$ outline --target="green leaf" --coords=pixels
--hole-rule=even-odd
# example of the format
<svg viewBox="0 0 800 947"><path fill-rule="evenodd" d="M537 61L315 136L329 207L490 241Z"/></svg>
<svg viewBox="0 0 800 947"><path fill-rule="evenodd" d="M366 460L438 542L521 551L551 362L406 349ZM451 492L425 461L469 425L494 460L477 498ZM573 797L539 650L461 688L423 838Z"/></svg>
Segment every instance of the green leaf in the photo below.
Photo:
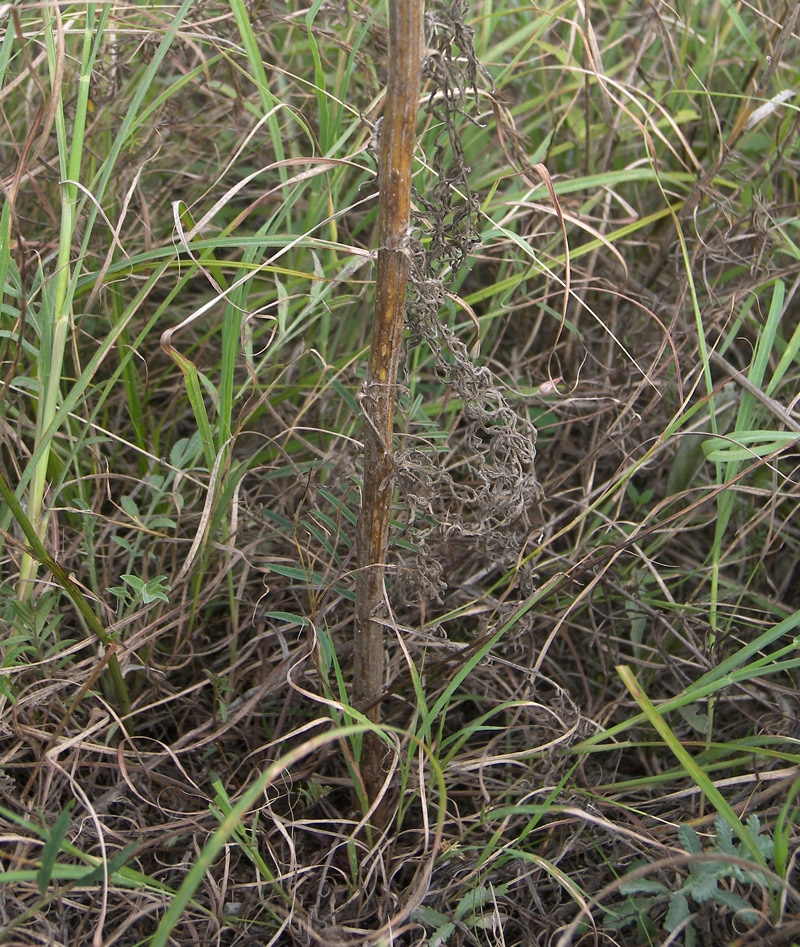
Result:
<svg viewBox="0 0 800 947"><path fill-rule="evenodd" d="M766 387L766 395L772 396L782 381L784 376L795 360L800 349L800 324L795 329L791 338L785 349L773 374L771 379ZM784 285L781 281L777 281L776 286L776 294L779 289L783 294ZM780 302L782 306L783 296L781 295Z"/></svg>
<svg viewBox="0 0 800 947"><path fill-rule="evenodd" d="M123 574L120 578L133 588L137 595L141 595L145 584L141 578L132 574Z"/></svg>
<svg viewBox="0 0 800 947"><path fill-rule="evenodd" d="M45 894L51 879L57 856L69 826L71 810L74 804L74 800L70 800L66 805L49 834L42 851L42 864L37 873L37 884L41 894Z"/></svg>
<svg viewBox="0 0 800 947"><path fill-rule="evenodd" d="M753 924L757 922L761 916L758 911L754 909L750 903L736 893L723 889L719 889L715 895L715 900L733 910L741 920L748 924Z"/></svg>
<svg viewBox="0 0 800 947"><path fill-rule="evenodd" d="M758 836L761 830L760 819L756 813L752 813L747 819L745 824L755 839Z"/></svg>
<svg viewBox="0 0 800 947"><path fill-rule="evenodd" d="M679 840L686 851L691 854L698 854L702 852L702 845L696 831L690 825L681 825L678 829L678 836Z"/></svg>
<svg viewBox="0 0 800 947"><path fill-rule="evenodd" d="M17 700L11 688L11 684L6 676L0 676L0 694L8 700L13 706L17 706Z"/></svg>
<svg viewBox="0 0 800 947"><path fill-rule="evenodd" d="M629 691L635 699L656 731L715 808L725 819L746 847L750 856L762 867L766 867L766 861L753 839L737 815L704 770L688 752L649 699L628 666L617 666L617 672L622 678ZM686 838L701 849L699 839L693 841L687 834Z"/></svg>
<svg viewBox="0 0 800 947"><path fill-rule="evenodd" d="M676 892L671 899L669 909L664 922L664 929L669 932L673 931L677 928L690 916L690 910L688 900L681 892Z"/></svg>
<svg viewBox="0 0 800 947"><path fill-rule="evenodd" d="M446 944L449 939L456 929L455 923L451 922L447 922L434 933L429 942L429 947L441 947Z"/></svg>
<svg viewBox="0 0 800 947"><path fill-rule="evenodd" d="M716 875L720 866L713 863L705 863L702 867L707 870L694 874L688 883L683 886L682 891L690 895L696 902L701 903L710 900L715 899L719 889Z"/></svg>
<svg viewBox="0 0 800 947"><path fill-rule="evenodd" d="M448 916L431 907L421 905L412 912L412 919L418 921L431 927L438 928L450 921Z"/></svg>
<svg viewBox="0 0 800 947"><path fill-rule="evenodd" d="M652 879L642 878L620 884L620 893L627 895L638 894L644 894L665 895L669 893L669 889L662 883Z"/></svg>
<svg viewBox="0 0 800 947"><path fill-rule="evenodd" d="M620 921L627 921L638 912L637 904L640 905L644 903L650 904L649 899L632 899L614 904L604 910L604 922L607 926Z"/></svg>
<svg viewBox="0 0 800 947"><path fill-rule="evenodd" d="M729 824L719 815L715 818L716 834L716 843L715 847L724 853L734 855L738 853L733 842L733 833Z"/></svg>
<svg viewBox="0 0 800 947"><path fill-rule="evenodd" d="M798 811L794 804L800 788L800 778L796 778L786 796L786 798L775 824L773 850L772 856L775 861L776 871L782 878L786 878L790 857L790 840L793 836L793 830L798 818Z"/></svg>
<svg viewBox="0 0 800 947"><path fill-rule="evenodd" d="M114 542L122 548L126 550L131 556L135 555L134 550L130 542L125 538L114 533L111 538L113 542Z"/></svg>
<svg viewBox="0 0 800 947"><path fill-rule="evenodd" d="M169 600L166 593L170 590L170 586L166 582L166 576L161 575L151 579L142 587L141 594L142 599L145 604L149 604L154 601L159 600L168 604Z"/></svg>
<svg viewBox="0 0 800 947"><path fill-rule="evenodd" d="M326 587L328 583L324 576L318 572L309 572L301 568L291 566L287 566L277 563L270 563L268 567L270 571L280 575L295 579L301 582L305 585L311 585L321 588ZM355 596L353 591L342 586L337 585L335 588L338 594L349 601L354 601Z"/></svg>
<svg viewBox="0 0 800 947"><path fill-rule="evenodd" d="M680 715L684 720L688 724L699 733L704 735L708 733L709 722L709 718L707 714L699 710L699 704L687 704L689 705L677 708Z"/></svg>
<svg viewBox="0 0 800 947"><path fill-rule="evenodd" d="M638 923L646 927L650 926L652 922L647 913L651 908L654 901L650 898L632 898L627 901L618 903L613 906L613 910L604 911L604 925L608 930L621 931Z"/></svg>
<svg viewBox="0 0 800 947"><path fill-rule="evenodd" d="M120 504L122 508L130 517L138 522L141 522L140 512L137 503L129 496L125 495L120 500Z"/></svg>
<svg viewBox="0 0 800 947"><path fill-rule="evenodd" d="M170 451L169 458L171 465L180 470L186 470L195 462L202 449L202 441L199 432L195 432L190 438L182 438L175 443Z"/></svg>
<svg viewBox="0 0 800 947"><path fill-rule="evenodd" d="M306 627L309 623L307 618L282 611L271 611L264 613L264 617L302 627Z"/></svg>
<svg viewBox="0 0 800 947"><path fill-rule="evenodd" d="M463 919L469 915L475 914L477 910L486 904L492 902L496 896L505 894L508 887L507 885L501 885L495 888L480 887L472 890L462 897L457 906L454 915L454 919L458 921Z"/></svg>
<svg viewBox="0 0 800 947"><path fill-rule="evenodd" d="M124 574L120 577L134 590L136 596L140 597L146 605L158 600L169 602L167 594L171 587L166 583L166 575L157 576L145 582L138 576L131 574ZM115 587L108 590L117 594L121 587Z"/></svg>
<svg viewBox="0 0 800 947"><path fill-rule="evenodd" d="M101 881L105 877L111 878L117 871L123 867L126 863L134 854L140 843L137 841L126 846L122 849L114 854L105 864L101 863L91 869L77 880L77 884L86 885Z"/></svg>
<svg viewBox="0 0 800 947"><path fill-rule="evenodd" d="M723 437L714 437L704 440L702 446L708 460L714 462L746 461L759 457L763 457L792 446L800 440L797 433L792 431L747 430Z"/></svg>

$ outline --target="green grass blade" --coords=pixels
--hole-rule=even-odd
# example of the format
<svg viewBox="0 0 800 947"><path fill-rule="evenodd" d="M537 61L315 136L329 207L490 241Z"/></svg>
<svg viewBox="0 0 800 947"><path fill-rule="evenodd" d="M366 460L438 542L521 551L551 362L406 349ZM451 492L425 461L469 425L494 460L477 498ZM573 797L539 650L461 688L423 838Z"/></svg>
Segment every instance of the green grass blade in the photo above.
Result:
<svg viewBox="0 0 800 947"><path fill-rule="evenodd" d="M654 705L650 701L628 666L618 666L617 671L629 691L639 705L644 715L709 801L725 820L732 830L739 838L758 865L767 868L766 860L752 837L732 808L702 769L685 749Z"/></svg>
<svg viewBox="0 0 800 947"><path fill-rule="evenodd" d="M307 740L269 766L258 776L224 817L220 825L214 832L190 869L160 923L150 943L150 947L166 947L172 931L191 900L206 873L214 863L219 853L240 825L243 817L261 797L264 791L276 777L312 752L331 742L351 737L371 729L369 724L337 728L322 735Z"/></svg>
<svg viewBox="0 0 800 947"><path fill-rule="evenodd" d="M75 800L69 800L57 819L49 834L42 851L41 866L37 873L37 883L40 893L44 894L49 886L57 856L64 838L69 828L72 808Z"/></svg>

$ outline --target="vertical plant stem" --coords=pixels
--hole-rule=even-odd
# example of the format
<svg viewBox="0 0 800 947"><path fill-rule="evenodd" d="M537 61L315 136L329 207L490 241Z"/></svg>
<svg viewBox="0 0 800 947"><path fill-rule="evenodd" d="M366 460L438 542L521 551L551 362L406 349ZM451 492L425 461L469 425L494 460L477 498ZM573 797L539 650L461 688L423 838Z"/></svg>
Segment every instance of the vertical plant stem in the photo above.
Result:
<svg viewBox="0 0 800 947"><path fill-rule="evenodd" d="M50 571L73 602L87 625L106 649L109 670L117 702L117 708L122 715L130 713L131 705L129 696L116 654L113 639L108 635L81 589L70 577L64 568L52 557L48 554L35 529L4 477L0 472L0 498L6 503L29 543L30 551L25 554L36 562L41 562Z"/></svg>
<svg viewBox="0 0 800 947"><path fill-rule="evenodd" d="M371 720L378 722L380 708L377 699L383 683L383 627L380 621L384 598L384 576L393 490L392 437L396 381L402 338L406 288L410 267L409 235L412 167L421 78L424 0L389 0L389 74L379 144L379 239L376 281L376 294L368 371L360 396L365 418L364 480L361 510L357 528L358 567L356 589L353 699L356 706L366 709ZM369 801L375 798L382 781L381 742L374 732L364 735L360 769Z"/></svg>
<svg viewBox="0 0 800 947"><path fill-rule="evenodd" d="M33 473L29 494L28 513L39 538L43 539L47 525L47 517L43 504L52 436L51 425L57 409L65 351L70 323L73 288L71 284L71 258L78 192L88 105L91 70L96 55L95 28L95 4L86 7L83 56L72 133L68 134L63 105L62 86L66 54L64 32L58 5L54 3L52 10L45 8L45 38L51 77L52 95L56 101L55 122L59 149L61 181L61 224L58 252L52 294L46 294L42 317L47 338L43 339L39 369L39 397L36 431L36 446L46 441L47 445ZM30 594L36 571L36 559L26 554L21 559L17 596L24 601Z"/></svg>

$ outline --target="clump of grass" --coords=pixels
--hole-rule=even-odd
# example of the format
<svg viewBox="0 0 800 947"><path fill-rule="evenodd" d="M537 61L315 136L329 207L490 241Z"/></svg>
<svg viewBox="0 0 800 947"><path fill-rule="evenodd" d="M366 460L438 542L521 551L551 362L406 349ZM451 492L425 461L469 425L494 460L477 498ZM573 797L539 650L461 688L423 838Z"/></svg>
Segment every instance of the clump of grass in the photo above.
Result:
<svg viewBox="0 0 800 947"><path fill-rule="evenodd" d="M798 444L797 194L793 158L798 132L795 0L779 12L721 4L635 9L614 4L474 5L465 15L429 4L412 199L412 296L396 409L395 476L382 633L383 814L375 821L354 800L367 728L353 704L353 626L364 441L361 390L374 297L378 186L374 140L386 83L386 10L360 6L199 5L186 2L168 12L116 4L11 7L0 46L2 209L0 213L0 439L3 652L0 679L5 892L10 940L131 943L362 941L552 943L592 912L599 936L638 944L639 931L615 923L620 887L637 872L680 891L684 824L702 834L721 812L738 845L754 817L775 846L774 864L756 866L772 886L760 918L707 911L713 937L778 937L793 928L797 790ZM463 99L431 93L468 66ZM469 360L487 388L458 387ZM462 241L449 258L436 218ZM489 506L513 480L515 505ZM457 138L440 109L457 105ZM476 407L489 389L493 421ZM496 435L515 416L512 443ZM477 59L463 56L469 28Z"/></svg>

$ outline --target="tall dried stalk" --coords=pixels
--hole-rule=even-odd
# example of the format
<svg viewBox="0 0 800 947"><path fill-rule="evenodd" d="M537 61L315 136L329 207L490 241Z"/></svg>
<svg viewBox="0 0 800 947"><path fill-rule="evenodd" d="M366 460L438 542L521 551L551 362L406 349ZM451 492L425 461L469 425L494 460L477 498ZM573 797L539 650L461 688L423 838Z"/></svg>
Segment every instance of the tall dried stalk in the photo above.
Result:
<svg viewBox="0 0 800 947"><path fill-rule="evenodd" d="M389 0L389 69L387 89L379 138L379 239L376 281L376 294L368 372L359 398L365 415L363 496L357 531L358 566L356 592L353 700L376 722L379 718L379 696L383 681L383 627L380 620L384 602L384 576L393 489L392 439L396 380L402 340L406 288L410 267L409 235L411 204L412 163L420 92L424 1L420 0ZM365 735L360 768L368 798L374 799L382 785L382 743L375 733Z"/></svg>

